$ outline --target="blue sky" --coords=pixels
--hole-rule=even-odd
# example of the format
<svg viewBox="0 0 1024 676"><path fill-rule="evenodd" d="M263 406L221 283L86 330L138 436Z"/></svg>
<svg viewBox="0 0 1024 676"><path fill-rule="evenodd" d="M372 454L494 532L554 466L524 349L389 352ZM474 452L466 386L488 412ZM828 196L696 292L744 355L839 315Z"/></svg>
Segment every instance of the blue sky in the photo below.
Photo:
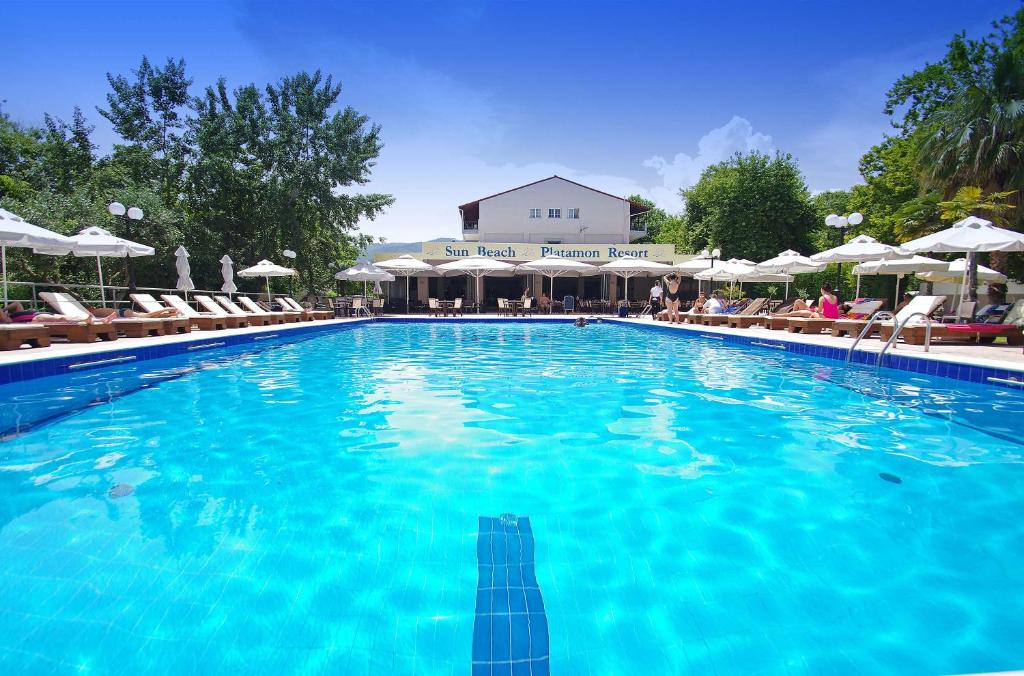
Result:
<svg viewBox="0 0 1024 676"><path fill-rule="evenodd" d="M4 1L5 51L0 87L4 110L20 121L39 124L45 111L66 118L77 103L97 128L96 139L105 150L116 139L95 108L106 100L106 72L125 73L145 54L159 63L169 56L185 58L197 93L223 75L230 85L268 82L301 69L321 69L343 83L342 100L382 124L385 146L369 190L394 193L396 206L362 230L397 242L459 235L458 204L556 173L616 194L641 193L673 211L682 208L677 189L694 183L703 168L740 150L782 150L796 156L812 190L845 188L858 181L857 158L886 132L889 122L881 113L885 90L899 76L941 56L950 37L959 30L983 35L991 21L1016 9L1018 1L843 2L500 2L55 2Z"/></svg>

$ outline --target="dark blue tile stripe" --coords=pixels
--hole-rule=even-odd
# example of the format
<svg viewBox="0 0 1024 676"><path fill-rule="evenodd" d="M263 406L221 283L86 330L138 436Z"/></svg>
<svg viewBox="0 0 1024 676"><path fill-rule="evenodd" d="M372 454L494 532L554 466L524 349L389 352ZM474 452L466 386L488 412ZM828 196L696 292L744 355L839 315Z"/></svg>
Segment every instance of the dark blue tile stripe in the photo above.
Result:
<svg viewBox="0 0 1024 676"><path fill-rule="evenodd" d="M178 355L196 355L200 354L213 356L227 348L243 345L265 346L309 338L317 334L351 329L367 322L353 322L345 324L323 324L313 323L284 330L277 326L280 335L267 339L266 335L274 333L274 329L257 333L236 333L232 331L204 332L192 334L199 339L145 347L131 347L132 339L120 339L116 341L117 349L81 355L57 357L0 365L0 385L50 376L78 373ZM76 367L76 365L109 360L120 360L94 366ZM131 361L121 359L128 357Z"/></svg>
<svg viewBox="0 0 1024 676"><path fill-rule="evenodd" d="M478 582L473 638L472 661L472 676L516 676L523 675L546 676L550 673L548 627L543 601L535 573L535 542L528 517L506 517L480 517L477 546Z"/></svg>
<svg viewBox="0 0 1024 676"><path fill-rule="evenodd" d="M882 367L996 386L1019 389L1017 385L989 381L988 378L1024 380L1024 374L1017 370L1003 369L946 361L940 361L896 354L889 352L883 358ZM666 332L685 339L710 340L706 335L715 335L715 341L798 355L810 356L836 360L845 362L848 351L843 348L805 344L737 334L705 334L699 331L682 330L651 322L651 324L617 323L622 326L651 331ZM850 363L874 366L877 358L877 354L857 350ZM615 322L614 318L607 321Z"/></svg>

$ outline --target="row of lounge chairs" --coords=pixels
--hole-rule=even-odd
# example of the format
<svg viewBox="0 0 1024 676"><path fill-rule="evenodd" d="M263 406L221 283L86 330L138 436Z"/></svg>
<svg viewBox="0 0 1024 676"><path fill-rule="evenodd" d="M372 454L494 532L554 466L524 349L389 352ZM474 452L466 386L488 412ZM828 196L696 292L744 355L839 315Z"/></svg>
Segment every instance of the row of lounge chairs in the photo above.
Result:
<svg viewBox="0 0 1024 676"><path fill-rule="evenodd" d="M108 321L102 320L72 296L66 293L44 292L39 295L56 313L64 316L66 320L0 325L0 350L18 349L26 344L35 347L49 347L51 338L63 338L69 342L82 343L116 340L120 337L134 338L192 332L193 328L208 331L329 319L334 318L334 311L306 309L290 297L278 298L282 311L269 310L246 296L237 297L238 304L226 296L194 295L194 299L203 310L197 310L180 297L172 294L161 295L162 303L149 294L131 294L132 301L146 314L174 309L177 315L157 318L145 317L118 317Z"/></svg>
<svg viewBox="0 0 1024 676"><path fill-rule="evenodd" d="M789 317L762 313L768 303L768 299L758 298L720 314L682 313L684 322L709 326L726 326L743 329L758 325L771 330L783 330L793 333L816 334L827 332L836 337L857 337L871 324L870 334L888 340L897 326L911 320L899 335L908 344L923 345L930 329L930 339L972 339L977 342L1002 336L1011 344L1021 344L1024 340L1021 328L1024 323L1024 300L1011 305L988 306L978 314L978 321L950 324L933 321L929 329L924 317L930 317L938 311L946 300L945 296L916 296L895 314L893 319L871 323L871 318L882 308L883 302L875 299L859 299L837 320L816 317Z"/></svg>

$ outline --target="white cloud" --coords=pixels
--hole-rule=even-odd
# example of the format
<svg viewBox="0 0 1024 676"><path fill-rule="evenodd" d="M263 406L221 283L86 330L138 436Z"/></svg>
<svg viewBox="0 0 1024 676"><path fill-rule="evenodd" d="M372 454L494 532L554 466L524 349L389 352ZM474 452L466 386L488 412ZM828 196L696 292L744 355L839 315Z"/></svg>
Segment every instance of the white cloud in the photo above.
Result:
<svg viewBox="0 0 1024 676"><path fill-rule="evenodd" d="M660 206L674 212L681 211L683 204L678 192L680 188L686 188L695 184L704 170L711 165L727 159L738 152L757 151L770 154L775 150L771 136L754 131L752 124L745 118L734 116L729 122L705 134L698 142L696 156L678 152L670 162L661 156L656 155L643 162L643 166L655 169L662 179L662 185L654 187L649 191L652 199Z"/></svg>

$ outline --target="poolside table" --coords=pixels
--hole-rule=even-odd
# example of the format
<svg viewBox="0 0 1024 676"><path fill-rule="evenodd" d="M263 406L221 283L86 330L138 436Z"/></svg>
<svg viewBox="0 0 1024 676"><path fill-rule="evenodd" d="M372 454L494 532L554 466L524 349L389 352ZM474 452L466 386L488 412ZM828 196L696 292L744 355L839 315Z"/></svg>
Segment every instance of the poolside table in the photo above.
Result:
<svg viewBox="0 0 1024 676"><path fill-rule="evenodd" d="M523 300L517 300L509 299L507 302L509 310L512 316L515 316L522 313L523 305Z"/></svg>

